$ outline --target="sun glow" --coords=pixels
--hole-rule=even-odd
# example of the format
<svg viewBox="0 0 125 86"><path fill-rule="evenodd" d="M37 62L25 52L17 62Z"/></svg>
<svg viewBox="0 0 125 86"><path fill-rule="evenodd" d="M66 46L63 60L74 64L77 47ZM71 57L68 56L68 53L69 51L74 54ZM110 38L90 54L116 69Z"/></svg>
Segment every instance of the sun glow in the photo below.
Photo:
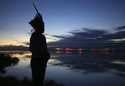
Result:
<svg viewBox="0 0 125 86"><path fill-rule="evenodd" d="M23 43L27 41L26 38L17 38L15 39L0 39L0 46L9 45L15 45L17 46L22 45L26 45Z"/></svg>
<svg viewBox="0 0 125 86"><path fill-rule="evenodd" d="M0 39L0 46L9 45L17 45L15 46L24 45L25 47L26 43L29 43L30 41L30 37L26 38L27 37L20 37L22 38L10 39ZM58 41L60 39L49 36L46 36L47 42L47 43L52 42Z"/></svg>

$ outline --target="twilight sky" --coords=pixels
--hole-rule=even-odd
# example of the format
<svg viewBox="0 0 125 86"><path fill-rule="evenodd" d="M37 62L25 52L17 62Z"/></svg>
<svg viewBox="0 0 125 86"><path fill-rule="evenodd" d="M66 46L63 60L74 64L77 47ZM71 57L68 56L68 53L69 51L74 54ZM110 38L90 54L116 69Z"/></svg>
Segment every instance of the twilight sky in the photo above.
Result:
<svg viewBox="0 0 125 86"><path fill-rule="evenodd" d="M72 31L73 30L79 30L79 29L84 27L88 28L99 29L103 30L103 29L112 31L112 27L113 28L125 25L125 0L38 0L37 7L38 5L39 10L43 15L44 20L45 24L46 32L47 34L56 35L65 35ZM27 41L29 40L29 36L28 34L32 28L28 23L33 17L35 14L35 12L32 6L31 0L0 0L0 45L7 44L17 44L18 42ZM48 39L48 41L51 41L53 39Z"/></svg>

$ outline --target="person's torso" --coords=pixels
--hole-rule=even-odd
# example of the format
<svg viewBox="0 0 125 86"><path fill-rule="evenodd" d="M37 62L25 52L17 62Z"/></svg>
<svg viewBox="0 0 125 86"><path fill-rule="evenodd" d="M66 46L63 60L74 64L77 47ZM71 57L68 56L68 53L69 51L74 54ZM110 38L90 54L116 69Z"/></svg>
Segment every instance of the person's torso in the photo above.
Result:
<svg viewBox="0 0 125 86"><path fill-rule="evenodd" d="M37 57L35 58L39 57L38 58L43 56L45 52L45 50L44 49L46 48L44 48L46 43L46 40L44 35L39 33L33 33L30 39L30 49L32 53L32 57Z"/></svg>

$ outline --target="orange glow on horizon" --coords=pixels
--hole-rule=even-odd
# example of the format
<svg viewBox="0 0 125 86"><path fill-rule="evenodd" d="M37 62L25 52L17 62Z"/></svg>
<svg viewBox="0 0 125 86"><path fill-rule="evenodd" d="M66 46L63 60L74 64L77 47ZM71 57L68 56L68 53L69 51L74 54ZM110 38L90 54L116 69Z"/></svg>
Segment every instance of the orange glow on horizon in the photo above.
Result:
<svg viewBox="0 0 125 86"><path fill-rule="evenodd" d="M6 45L4 46L9 45L17 45L15 46L23 45L27 45L24 43L29 42L30 38L27 38L23 37L25 38L21 37L23 38L13 39L0 39L0 46L2 46ZM49 39L47 37L47 43L56 41L57 40Z"/></svg>
<svg viewBox="0 0 125 86"><path fill-rule="evenodd" d="M8 45L22 45L22 43L18 43L17 41L13 40L0 40L0 44L1 46Z"/></svg>

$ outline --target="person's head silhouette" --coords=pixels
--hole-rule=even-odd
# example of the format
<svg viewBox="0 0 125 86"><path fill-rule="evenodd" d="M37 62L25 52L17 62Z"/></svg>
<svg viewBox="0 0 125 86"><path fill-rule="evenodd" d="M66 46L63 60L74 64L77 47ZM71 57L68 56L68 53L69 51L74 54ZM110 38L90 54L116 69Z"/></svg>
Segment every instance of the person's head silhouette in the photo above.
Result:
<svg viewBox="0 0 125 86"><path fill-rule="evenodd" d="M29 23L33 28L36 32L43 33L44 33L44 24L42 16L38 13L39 14L35 14L37 15L33 18L35 19L32 19Z"/></svg>

